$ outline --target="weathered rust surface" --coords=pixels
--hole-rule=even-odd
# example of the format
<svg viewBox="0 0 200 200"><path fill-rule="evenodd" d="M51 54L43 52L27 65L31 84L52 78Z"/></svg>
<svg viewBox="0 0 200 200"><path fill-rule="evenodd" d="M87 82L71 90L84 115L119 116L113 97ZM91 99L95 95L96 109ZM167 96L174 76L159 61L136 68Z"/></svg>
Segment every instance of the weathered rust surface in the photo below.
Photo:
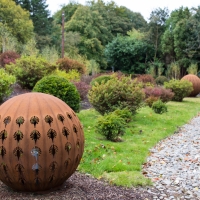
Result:
<svg viewBox="0 0 200 200"><path fill-rule="evenodd" d="M187 80L192 83L193 87L193 91L187 96L192 97L194 97L200 93L200 80L198 76L191 74L187 74L189 75L185 75L181 80Z"/></svg>
<svg viewBox="0 0 200 200"><path fill-rule="evenodd" d="M12 98L0 106L0 180L15 190L32 192L49 190L49 189L57 187L73 174L77 167L83 154L84 146L84 136L81 124L78 118L72 109L65 103L59 99L51 95L40 93L27 93Z"/></svg>

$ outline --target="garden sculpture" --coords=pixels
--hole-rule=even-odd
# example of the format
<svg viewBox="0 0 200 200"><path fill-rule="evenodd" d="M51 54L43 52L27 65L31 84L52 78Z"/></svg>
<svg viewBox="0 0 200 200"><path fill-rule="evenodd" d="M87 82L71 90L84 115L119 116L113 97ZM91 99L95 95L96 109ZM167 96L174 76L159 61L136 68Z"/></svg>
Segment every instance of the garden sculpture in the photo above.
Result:
<svg viewBox="0 0 200 200"><path fill-rule="evenodd" d="M8 186L15 190L30 192L44 191L59 187L73 174L78 166L82 156L84 148L84 136L81 124L78 118L72 109L65 103L61 100L51 95L40 93L26 93L12 98L3 103L0 108L0 138L1 142L0 149L0 180Z"/></svg>

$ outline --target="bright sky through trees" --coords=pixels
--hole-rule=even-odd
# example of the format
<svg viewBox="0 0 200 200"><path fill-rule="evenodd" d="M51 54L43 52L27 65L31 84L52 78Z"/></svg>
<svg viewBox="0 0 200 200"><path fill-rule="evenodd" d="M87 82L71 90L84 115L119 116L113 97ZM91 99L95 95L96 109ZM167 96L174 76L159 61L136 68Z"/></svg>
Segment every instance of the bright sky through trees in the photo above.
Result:
<svg viewBox="0 0 200 200"><path fill-rule="evenodd" d="M168 0L166 1L156 0L112 0L119 6L124 6L126 7L134 12L140 12L147 21L150 16L150 13L155 9L160 7L161 8L167 7L170 11L177 9L182 6L184 7L188 7L188 8L200 6L200 4L199 0L184 0L180 1L176 0ZM46 0L47 5L49 5L48 9L51 11L51 15L52 14L61 8L61 5L67 5L69 2L69 0ZM77 2L83 5L86 5L84 4L88 1L82 0L75 0L75 2ZM103 1L106 2L111 2L109 1Z"/></svg>

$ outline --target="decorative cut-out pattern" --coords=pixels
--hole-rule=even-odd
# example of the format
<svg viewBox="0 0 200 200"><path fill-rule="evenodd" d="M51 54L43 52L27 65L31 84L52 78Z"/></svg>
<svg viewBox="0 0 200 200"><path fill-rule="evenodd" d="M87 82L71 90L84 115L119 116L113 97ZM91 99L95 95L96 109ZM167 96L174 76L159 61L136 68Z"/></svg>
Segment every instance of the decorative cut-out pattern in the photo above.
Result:
<svg viewBox="0 0 200 200"><path fill-rule="evenodd" d="M4 119L3 123L4 121L5 127L11 122L11 118L12 117L8 116Z"/></svg>
<svg viewBox="0 0 200 200"><path fill-rule="evenodd" d="M76 146L79 150L80 146L80 142L81 141L77 140L76 145Z"/></svg>
<svg viewBox="0 0 200 200"><path fill-rule="evenodd" d="M19 164L18 163L15 167L15 170L21 174L24 172L24 168L23 165Z"/></svg>
<svg viewBox="0 0 200 200"><path fill-rule="evenodd" d="M53 161L49 166L50 171L53 173L54 173L58 166L57 162L55 161Z"/></svg>
<svg viewBox="0 0 200 200"><path fill-rule="evenodd" d="M37 163L35 163L32 167L32 168L35 172L37 176L39 172L39 171L41 168L41 166Z"/></svg>
<svg viewBox="0 0 200 200"><path fill-rule="evenodd" d="M0 147L0 154L2 157L3 158L6 153L6 151L5 147L1 146Z"/></svg>
<svg viewBox="0 0 200 200"><path fill-rule="evenodd" d="M49 180L49 184L50 183L55 179L55 176L53 175L51 175L48 180Z"/></svg>
<svg viewBox="0 0 200 200"><path fill-rule="evenodd" d="M70 133L69 129L65 127L63 127L62 132L62 133L68 140L68 137Z"/></svg>
<svg viewBox="0 0 200 200"><path fill-rule="evenodd" d="M74 111L72 111L73 114L76 118L76 115Z"/></svg>
<svg viewBox="0 0 200 200"><path fill-rule="evenodd" d="M53 140L52 141L52 143L55 137L56 139L57 134L55 130L51 129L49 129L47 133L48 137Z"/></svg>
<svg viewBox="0 0 200 200"><path fill-rule="evenodd" d="M77 126L75 125L73 125L73 130L77 135L78 131Z"/></svg>
<svg viewBox="0 0 200 200"><path fill-rule="evenodd" d="M65 168L68 168L69 164L70 164L71 160L69 157L64 163Z"/></svg>
<svg viewBox="0 0 200 200"><path fill-rule="evenodd" d="M19 159L22 155L23 154L23 150L19 147L17 147L13 150L13 154L18 158L19 161Z"/></svg>
<svg viewBox="0 0 200 200"><path fill-rule="evenodd" d="M31 139L35 141L36 144L37 140L39 140L41 136L42 135L38 132L40 131L34 130L33 130L30 135Z"/></svg>
<svg viewBox="0 0 200 200"><path fill-rule="evenodd" d="M2 130L0 133L0 138L2 141L2 145L4 141L7 137L7 131L6 130Z"/></svg>
<svg viewBox="0 0 200 200"><path fill-rule="evenodd" d="M16 124L17 123L19 127L23 124L25 120L24 119L21 115L20 118L19 116L16 120Z"/></svg>
<svg viewBox="0 0 200 200"><path fill-rule="evenodd" d="M38 177L36 177L35 180L34 180L36 185L38 185L42 182L40 178Z"/></svg>
<svg viewBox="0 0 200 200"><path fill-rule="evenodd" d="M68 113L66 113L68 118L71 120L72 120L72 115Z"/></svg>
<svg viewBox="0 0 200 200"><path fill-rule="evenodd" d="M22 183L20 184L25 185L26 181L25 178L21 177L18 179L19 183Z"/></svg>
<svg viewBox="0 0 200 200"><path fill-rule="evenodd" d="M65 117L63 115L59 114L57 116L58 120L62 122L63 123L65 119Z"/></svg>
<svg viewBox="0 0 200 200"><path fill-rule="evenodd" d="M71 150L72 146L71 147L71 143L67 142L65 146L65 149L68 153L69 154Z"/></svg>
<svg viewBox="0 0 200 200"><path fill-rule="evenodd" d="M55 145L51 145L51 147L49 149L49 153L53 155L54 158L55 155L58 151L58 147Z"/></svg>
<svg viewBox="0 0 200 200"><path fill-rule="evenodd" d="M5 177L5 180L8 182L12 183L12 180L8 174L8 168L7 164L3 163L1 163L0 167L4 173Z"/></svg>
<svg viewBox="0 0 200 200"><path fill-rule="evenodd" d="M53 123L53 118L49 115L48 114L45 118L45 122L49 124L51 126L52 121Z"/></svg>
<svg viewBox="0 0 200 200"><path fill-rule="evenodd" d="M14 139L18 141L18 142L23 139L23 133L19 130L15 132L14 135Z"/></svg>
<svg viewBox="0 0 200 200"><path fill-rule="evenodd" d="M8 170L8 168L7 164L3 163L1 163L0 167L1 167L5 174L7 174Z"/></svg>
<svg viewBox="0 0 200 200"><path fill-rule="evenodd" d="M31 116L30 123L34 125L34 129L36 126L39 122L39 118L37 116L33 116L32 118Z"/></svg>
<svg viewBox="0 0 200 200"><path fill-rule="evenodd" d="M40 157L41 153L41 149L39 147L35 146L31 151L31 155L35 157L36 161L37 161L39 155Z"/></svg>

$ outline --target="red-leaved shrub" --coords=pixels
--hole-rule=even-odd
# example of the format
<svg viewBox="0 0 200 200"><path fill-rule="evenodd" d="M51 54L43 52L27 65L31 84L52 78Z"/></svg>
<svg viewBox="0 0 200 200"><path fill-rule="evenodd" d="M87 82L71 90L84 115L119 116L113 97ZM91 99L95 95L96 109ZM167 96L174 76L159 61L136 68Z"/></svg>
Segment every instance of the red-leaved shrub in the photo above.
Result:
<svg viewBox="0 0 200 200"><path fill-rule="evenodd" d="M145 103L151 108L154 102L158 101L159 97L151 96L149 96L146 100L145 98Z"/></svg>
<svg viewBox="0 0 200 200"><path fill-rule="evenodd" d="M159 99L163 102L167 102L171 100L172 100L172 99L174 95L174 93L170 90L172 89L166 89L162 87L156 86L158 87L148 87L144 88L145 95L145 99L148 99L150 97L154 97L161 98Z"/></svg>
<svg viewBox="0 0 200 200"><path fill-rule="evenodd" d="M149 74L144 74L142 75L138 75L136 79L137 79L137 81L145 83L148 83L155 84L155 79Z"/></svg>
<svg viewBox="0 0 200 200"><path fill-rule="evenodd" d="M20 55L17 53L13 51L7 51L3 53L0 55L0 64L3 68L6 64L15 63L15 60L18 58L20 58Z"/></svg>
<svg viewBox="0 0 200 200"><path fill-rule="evenodd" d="M83 64L75 60L65 57L60 59L55 63L59 65L58 66L60 70L65 70L63 71L70 72L68 71L74 69L77 70L80 74L84 74L86 70L86 66Z"/></svg>
<svg viewBox="0 0 200 200"><path fill-rule="evenodd" d="M81 100L83 101L87 99L87 95L89 90L91 87L90 85L82 81L78 82L73 82L73 83L76 87L80 95Z"/></svg>

